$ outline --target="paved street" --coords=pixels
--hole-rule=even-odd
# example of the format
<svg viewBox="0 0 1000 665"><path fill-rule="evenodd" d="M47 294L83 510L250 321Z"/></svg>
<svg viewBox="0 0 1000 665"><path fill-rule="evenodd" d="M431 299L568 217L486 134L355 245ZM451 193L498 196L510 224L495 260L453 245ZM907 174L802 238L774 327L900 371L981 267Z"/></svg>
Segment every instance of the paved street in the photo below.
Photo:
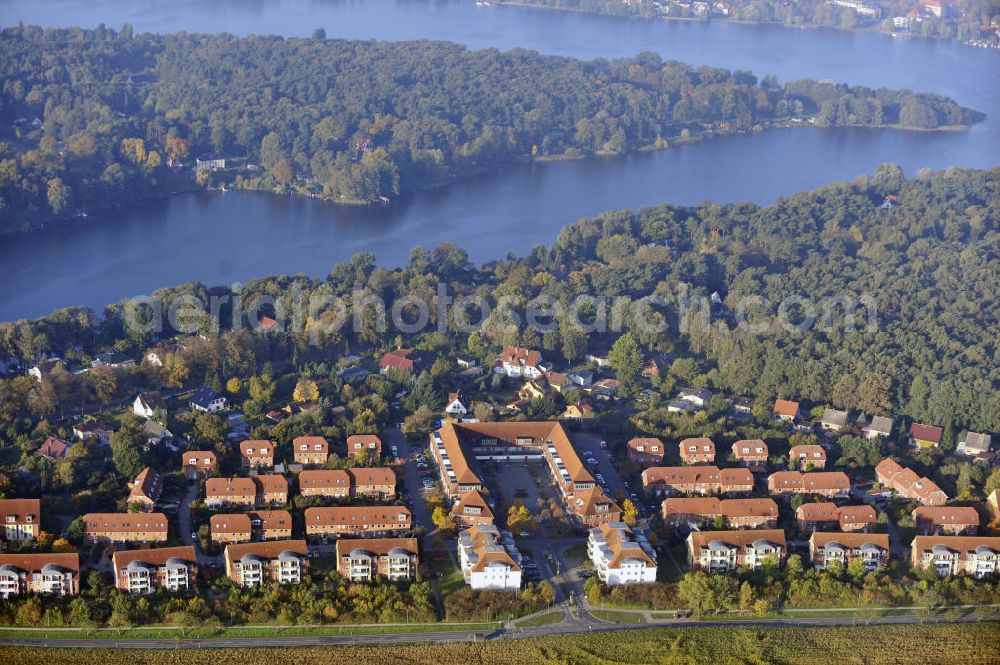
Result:
<svg viewBox="0 0 1000 665"><path fill-rule="evenodd" d="M411 508L415 525L422 525L426 530L424 538L429 543L428 537L435 529L431 519L431 512L428 507L422 485L422 481L416 466L416 456L422 453L422 447L415 442L412 446L399 429L392 427L386 431L384 438L384 455L391 456L391 447L396 445L400 457L406 460L401 469L401 479L405 485L407 494L412 504Z"/></svg>
<svg viewBox="0 0 1000 665"><path fill-rule="evenodd" d="M488 640L509 640L531 637L663 628L760 626L765 627L800 626L844 626L890 624L969 623L1000 620L1000 614L993 605L993 611L982 616L911 616L787 618L706 621L687 619L655 620L651 622L621 623L613 624L594 618L584 607L570 608L564 607L564 618L561 622L530 628L506 626L489 633L458 630L420 633L384 633L368 635L324 635L291 637L271 636L267 637L183 639L179 638L147 639L77 639L26 637L0 637L0 646L125 649L240 648L398 644L409 643L446 643L467 642L479 636Z"/></svg>

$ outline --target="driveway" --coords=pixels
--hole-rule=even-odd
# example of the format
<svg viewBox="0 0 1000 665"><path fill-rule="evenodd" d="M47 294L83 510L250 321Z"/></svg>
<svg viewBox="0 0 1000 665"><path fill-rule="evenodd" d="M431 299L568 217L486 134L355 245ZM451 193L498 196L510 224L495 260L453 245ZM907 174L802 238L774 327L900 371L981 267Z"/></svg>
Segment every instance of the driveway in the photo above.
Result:
<svg viewBox="0 0 1000 665"><path fill-rule="evenodd" d="M426 534L430 535L436 528L431 519L431 512L428 507L423 489L422 480L416 467L416 456L423 452L422 446L416 442L410 443L398 428L392 428L384 434L385 453L391 456L391 447L396 446L400 456L405 462L397 470L407 491L407 495L410 500L415 525L423 526L426 530Z"/></svg>
<svg viewBox="0 0 1000 665"><path fill-rule="evenodd" d="M588 466L589 470L596 475L597 472L601 473L605 480L608 494L613 498L617 500L621 493L627 497L629 493L626 489L623 481L609 456L609 451L601 448L600 443L602 439L599 435L583 432L571 432L570 437L575 447L580 453L582 459L583 453L590 452L598 462L598 468L594 469Z"/></svg>

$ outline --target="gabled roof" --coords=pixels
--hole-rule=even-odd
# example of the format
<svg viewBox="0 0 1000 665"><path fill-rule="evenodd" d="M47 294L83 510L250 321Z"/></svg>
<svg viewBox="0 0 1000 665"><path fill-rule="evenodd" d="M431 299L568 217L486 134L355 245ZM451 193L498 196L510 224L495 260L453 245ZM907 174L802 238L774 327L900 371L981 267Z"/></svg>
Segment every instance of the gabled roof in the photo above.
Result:
<svg viewBox="0 0 1000 665"><path fill-rule="evenodd" d="M868 430L874 432L887 435L891 434L893 422L892 419L884 416L874 416L868 426Z"/></svg>
<svg viewBox="0 0 1000 665"><path fill-rule="evenodd" d="M162 491L161 475L155 470L149 467L145 467L140 473L133 482L128 500L130 502L143 499L147 499L154 502L160 498Z"/></svg>
<svg viewBox="0 0 1000 665"><path fill-rule="evenodd" d="M720 483L724 485L747 485L752 487L754 483L752 471L744 467L720 469L716 466L704 465L697 466L665 467L651 467L644 470L642 476L644 485L648 485L663 482L673 484L705 484Z"/></svg>
<svg viewBox="0 0 1000 665"><path fill-rule="evenodd" d="M228 544L225 549L225 557L230 564L240 561L245 555L249 555L268 560L276 559L282 554L288 552L302 559L308 559L308 549L305 540L275 540L268 541L234 544Z"/></svg>
<svg viewBox="0 0 1000 665"><path fill-rule="evenodd" d="M588 517L609 512L621 511L613 500L608 497L600 487L595 486L594 488L576 491L573 498L569 503L570 509L576 514L583 517ZM607 505L610 507L608 511L603 511L599 512L596 507L602 505Z"/></svg>
<svg viewBox="0 0 1000 665"><path fill-rule="evenodd" d="M69 443L61 439L49 436L43 443L36 452L41 455L54 459L58 459L64 456L70 447Z"/></svg>
<svg viewBox="0 0 1000 665"><path fill-rule="evenodd" d="M275 448L273 442L266 440L242 440L239 445L241 455L257 457L262 456L268 457L273 459Z"/></svg>
<svg viewBox="0 0 1000 665"><path fill-rule="evenodd" d="M316 446L321 446L320 452L328 452L329 444L325 438L320 436L299 436L292 440L293 449L295 453L301 452L301 445L307 445L307 452L316 452ZM348 443L350 443L353 437L348 437Z"/></svg>
<svg viewBox="0 0 1000 665"><path fill-rule="evenodd" d="M810 541L814 548L820 548L835 544L839 545L844 548L859 549L867 545L871 545L885 552L889 552L889 535L876 533L842 532L823 532L817 531L812 534Z"/></svg>
<svg viewBox="0 0 1000 665"><path fill-rule="evenodd" d="M386 556L391 553L395 554L394 550L412 556L418 556L418 543L416 538L381 538L351 539L339 538L336 543L336 554L338 558L346 556L359 549L374 556Z"/></svg>
<svg viewBox="0 0 1000 665"><path fill-rule="evenodd" d="M45 567L54 565L61 569L80 573L79 554L74 552L72 553L39 553L17 554L0 554L0 567L10 566L26 573L41 573Z"/></svg>
<svg viewBox="0 0 1000 665"><path fill-rule="evenodd" d="M822 416L821 421L824 424L841 427L846 426L848 418L848 413L845 411L828 408L826 408Z"/></svg>
<svg viewBox="0 0 1000 665"><path fill-rule="evenodd" d="M910 426L910 436L917 440L926 441L935 444L939 444L943 434L943 429L939 427L915 423Z"/></svg>
<svg viewBox="0 0 1000 665"><path fill-rule="evenodd" d="M967 450L982 452L986 452L990 450L991 444L991 435L983 433L968 432L966 436L964 448Z"/></svg>
<svg viewBox="0 0 1000 665"><path fill-rule="evenodd" d="M23 524L28 523L29 516L32 524L40 524L41 517L40 504L40 499L16 499L0 499L0 529L2 529L4 523L8 517L13 517L16 524Z"/></svg>
<svg viewBox="0 0 1000 665"><path fill-rule="evenodd" d="M752 439L748 440L739 440L733 443L732 448L732 455L737 459L767 459L769 452L767 444L761 439ZM761 447L762 451L758 453L756 449ZM749 449L744 453L744 448Z"/></svg>
<svg viewBox="0 0 1000 665"><path fill-rule="evenodd" d="M252 478L234 477L215 477L206 479L205 488L206 497L219 497L254 496L257 492L257 487Z"/></svg>
<svg viewBox="0 0 1000 665"><path fill-rule="evenodd" d="M394 471L388 467L376 467L372 468L356 467L351 467L347 471L353 480L355 487L362 485L378 485L382 486L389 485L395 487L397 480Z"/></svg>
<svg viewBox="0 0 1000 665"><path fill-rule="evenodd" d="M978 511L974 507L952 506L918 506L912 513L913 519L917 522L927 522L940 526L953 526L980 525L980 519Z"/></svg>
<svg viewBox="0 0 1000 665"><path fill-rule="evenodd" d="M925 536L919 535L914 538L911 546L913 550L921 554L931 551L937 547L942 546L965 557L984 546L1000 556L1000 537L931 535Z"/></svg>
<svg viewBox="0 0 1000 665"><path fill-rule="evenodd" d="M806 462L814 460L819 461L826 461L827 457L825 449L822 446L813 444L803 444L792 447L789 452L789 459L801 459Z"/></svg>
<svg viewBox="0 0 1000 665"><path fill-rule="evenodd" d="M350 489L351 485L351 478L347 471L341 470L304 470L299 475L299 482L300 490L309 489L324 489L335 488Z"/></svg>
<svg viewBox="0 0 1000 665"><path fill-rule="evenodd" d="M540 352L522 347L506 347L503 353L500 357L501 362L512 365L518 365L524 367L532 367L537 366L542 359Z"/></svg>
<svg viewBox="0 0 1000 665"><path fill-rule="evenodd" d="M202 386L193 392L189 399L189 403L195 404L204 408L206 408L214 401L224 397L208 387Z"/></svg>
<svg viewBox="0 0 1000 665"><path fill-rule="evenodd" d="M354 527L360 527L364 528L370 525L391 525L400 524L407 525L412 524L412 514L406 506L335 506L333 507L315 507L307 508L304 512L304 522L306 527L318 525L325 526Z"/></svg>
<svg viewBox="0 0 1000 665"><path fill-rule="evenodd" d="M117 575L132 562L140 562L152 567L161 567L166 565L171 558L189 565L198 563L194 546L177 546L175 547L162 547L133 550L118 550L113 553L113 564Z"/></svg>
<svg viewBox="0 0 1000 665"><path fill-rule="evenodd" d="M212 451L202 450L197 450L193 451L187 451L182 454L182 466L186 468L190 467L208 470L216 466L217 462L216 454Z"/></svg>
<svg viewBox="0 0 1000 665"><path fill-rule="evenodd" d="M692 531L689 537L694 549L701 549L713 543L720 543L732 548L742 549L750 547L761 541L780 547L784 550L786 543L784 531L780 529L765 529L761 530L749 529L747 530L715 531Z"/></svg>
<svg viewBox="0 0 1000 665"><path fill-rule="evenodd" d="M166 533L168 525L166 516L162 513L89 513L82 516L82 520L85 532L108 532L117 533L147 531L154 531Z"/></svg>
<svg viewBox="0 0 1000 665"><path fill-rule="evenodd" d="M776 399L773 409L773 414L780 416L793 417L799 413L799 403L797 402L780 399Z"/></svg>
<svg viewBox="0 0 1000 665"><path fill-rule="evenodd" d="M850 489L850 479L841 471L827 472L816 472L780 471L772 474L769 478L769 486L773 486L777 489L786 489L799 490L807 492L831 490L841 490L845 491Z"/></svg>
<svg viewBox="0 0 1000 665"><path fill-rule="evenodd" d="M465 515L465 508L468 507L478 508L480 512L473 515L476 517L492 520L494 516L492 511L482 493L477 490L472 490L461 495L459 499L452 507L452 514L456 516L461 516Z"/></svg>
<svg viewBox="0 0 1000 665"><path fill-rule="evenodd" d="M212 535L225 534L249 534L252 529L251 520L249 515L237 513L224 513L211 516L210 521L210 528Z"/></svg>
<svg viewBox="0 0 1000 665"><path fill-rule="evenodd" d="M288 485L287 481L283 475L274 474L258 475L253 479L260 492L265 494L282 493L287 494L288 490Z"/></svg>

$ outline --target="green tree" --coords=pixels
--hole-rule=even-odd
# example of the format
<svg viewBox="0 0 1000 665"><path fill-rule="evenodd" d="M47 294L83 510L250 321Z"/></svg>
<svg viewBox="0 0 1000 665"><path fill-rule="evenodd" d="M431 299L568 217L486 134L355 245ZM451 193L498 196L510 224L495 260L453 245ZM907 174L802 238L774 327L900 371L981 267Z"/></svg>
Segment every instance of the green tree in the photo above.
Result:
<svg viewBox="0 0 1000 665"><path fill-rule="evenodd" d="M145 436L140 421L134 416L129 414L122 419L120 428L110 436L110 444L112 451L112 461L117 471L122 475L128 478L133 478L141 471L143 466L142 453L145 442Z"/></svg>
<svg viewBox="0 0 1000 665"><path fill-rule="evenodd" d="M643 356L634 337L631 333L625 333L615 341L608 355L608 359L611 366L615 371L623 392L627 394L632 392L636 384L636 377L643 365Z"/></svg>

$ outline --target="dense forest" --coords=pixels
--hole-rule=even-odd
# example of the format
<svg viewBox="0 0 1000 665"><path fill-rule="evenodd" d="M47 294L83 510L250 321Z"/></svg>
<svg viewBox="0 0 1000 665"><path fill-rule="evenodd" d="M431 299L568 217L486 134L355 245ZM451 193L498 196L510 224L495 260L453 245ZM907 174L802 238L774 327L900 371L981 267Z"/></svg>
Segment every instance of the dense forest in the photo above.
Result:
<svg viewBox="0 0 1000 665"><path fill-rule="evenodd" d="M524 51L472 51L458 45L438 42L387 43L327 40L321 30L311 39L190 35L134 35L128 25L121 30L45 30L28 26L4 29L0 44L0 233L193 185L195 158L211 153L228 157L228 168L219 172L198 171L197 184L299 192L345 202L371 202L514 161L623 153L720 132L759 130L775 124L893 126L925 129L972 124L982 116L941 96L803 80L785 83L744 72L666 62L648 52L631 59L581 61Z"/></svg>
<svg viewBox="0 0 1000 665"><path fill-rule="evenodd" d="M517 344L541 349L545 357L569 364L581 362L585 353L605 353L624 333L631 332L642 355L670 354L670 381L756 397L763 402L780 397L909 417L945 427L945 440L952 446L962 430L1000 432L1000 307L995 296L1000 288L1000 168L986 171L955 169L905 179L899 167L885 165L872 175L794 196L764 208L750 203L689 207L663 205L635 212L610 212L566 228L552 246L475 267L459 247L414 248L408 267L387 271L368 253L333 267L327 279L317 280L301 275L253 280L240 293L247 306L268 295L288 317L297 312L307 324L302 332L253 335L245 329L192 344L179 380L168 366L149 379L163 386L180 385L184 379L247 377L260 365L313 357L335 360L350 351L371 351L406 345L438 352L468 352L490 362L504 345ZM87 363L89 354L111 347L137 357L156 340L151 335L126 330L120 304L96 317L85 309L60 310L43 319L0 324L0 360L18 359L26 365L47 354ZM327 326L338 317L334 306L307 314L301 310L307 296L344 298L348 310L369 294L391 300L407 294L434 303L437 283L447 284L452 297L479 295L494 304L504 298L523 324L517 325L499 308L470 334L437 332L437 308L430 308L429 332L408 334L388 321L385 330L369 308L359 312L360 328ZM0 380L0 425L11 440L32 420L96 399L128 397L130 385L105 385L105 373L91 372L38 383L24 376ZM524 324L524 305L535 296L549 296L565 304L580 296L627 296L635 303L655 294L663 300L653 308L666 324L666 332L651 332L638 325L635 306L622 310L620 330L587 334L565 317L542 333ZM866 328L864 307L856 331L846 332L844 310L836 309L829 329L788 330L779 326L757 333L736 328L735 312L745 295L764 298L749 319L775 314L780 302L791 295L817 303L827 297L872 297L878 310L877 326ZM680 300L706 301L713 292L720 294L711 325L703 327L698 316L681 317ZM166 309L182 295L228 294L226 288L190 284L157 292ZM897 197L890 210L882 207L888 196ZM196 320L208 332L208 316Z"/></svg>
<svg viewBox="0 0 1000 665"><path fill-rule="evenodd" d="M776 23L788 26L820 26L846 29L878 27L887 32L902 31L923 37L966 41L987 38L990 31L1000 25L1000 9L995 0L958 0L947 5L954 10L938 17L924 10L919 21L914 21L903 28L893 22L893 17L905 17L914 9L920 11L925 5L919 0L869 0L865 4L882 9L881 17L860 15L852 8L834 5L826 0L797 0L793 3L774 0L727 0L722 3L727 13L721 12L715 2L702 3L673 0L511 0L518 4L624 16L683 18L698 18L702 20L734 20L753 23Z"/></svg>

